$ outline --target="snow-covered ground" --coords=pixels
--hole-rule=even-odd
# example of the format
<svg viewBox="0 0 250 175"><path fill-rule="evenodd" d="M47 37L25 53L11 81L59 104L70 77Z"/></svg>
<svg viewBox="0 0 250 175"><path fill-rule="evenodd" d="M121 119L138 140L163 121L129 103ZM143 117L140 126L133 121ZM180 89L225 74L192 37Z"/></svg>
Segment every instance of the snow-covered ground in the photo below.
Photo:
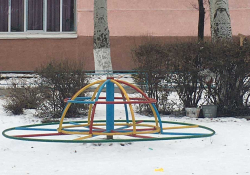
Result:
<svg viewBox="0 0 250 175"><path fill-rule="evenodd" d="M75 143L51 143L33 142L13 140L0 136L0 175L98 175L152 175L156 174L163 175L243 175L250 175L250 121L243 119L229 118L199 119L184 117L174 117L162 116L163 120L184 122L202 125L213 129L217 132L214 136L207 138L200 138L192 139L149 142L117 143L110 144L110 143L95 144L89 143L85 144ZM24 115L16 116L11 115L4 112L2 105L5 102L0 98L0 131L12 127L37 123L41 121L34 117L31 110L27 110ZM103 113L100 110L97 115Z"/></svg>

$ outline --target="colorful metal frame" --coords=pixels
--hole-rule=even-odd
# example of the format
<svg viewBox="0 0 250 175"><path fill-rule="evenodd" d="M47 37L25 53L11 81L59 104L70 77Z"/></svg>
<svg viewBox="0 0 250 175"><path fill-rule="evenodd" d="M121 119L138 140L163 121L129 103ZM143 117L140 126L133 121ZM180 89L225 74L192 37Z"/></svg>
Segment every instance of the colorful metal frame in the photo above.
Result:
<svg viewBox="0 0 250 175"><path fill-rule="evenodd" d="M115 133L111 132L115 125L114 120L114 104L124 104L126 116L127 124L129 119L128 114L128 109L127 104L129 107L132 118L133 128L133 132L127 134L136 134L136 128L135 115L131 104L140 104L144 103L149 104L154 115L155 121L155 127L157 128L157 132L162 132L161 119L159 114L155 106L156 100L154 99L148 98L146 94L141 90L135 86L131 84L124 81L119 80L115 80L112 78L108 78L107 80L103 80L97 81L86 86L80 90L70 99L66 99L67 104L62 114L58 130L58 132L66 134L76 134L70 131L63 131L64 127L62 126L63 122L68 110L72 103L76 103L89 104L88 121L88 127L90 128L89 135L93 134L98 135L124 135L124 133ZM98 104L106 104L106 133L93 133L94 120L94 116L96 108ZM129 96L121 84L127 85L135 90L145 98L130 98ZM77 97L87 89L97 84L99 84L91 97ZM114 97L114 85L116 85L120 90L122 97ZM103 90L106 85L106 97L100 97L100 94ZM106 101L98 101L101 99L106 99ZM85 134L87 133L82 133Z"/></svg>
<svg viewBox="0 0 250 175"><path fill-rule="evenodd" d="M203 126L186 123L165 121L162 121L163 124L171 124L179 126L165 127L160 135L163 137L155 137L159 135L154 134L143 136L145 135L135 134L127 135L128 139L106 139L100 138L98 139L96 135L91 136L93 138L85 136L84 138L79 136L74 139L68 139L60 138L67 134L57 132L56 126L57 128L59 122L43 124L39 124L29 125L11 128L4 130L2 134L6 137L12 139L28 141L51 142L74 143L91 143L114 142L123 142L146 141L154 141L165 140L186 139L206 137L209 137L215 134L215 131L210 128ZM182 129L186 129L188 128L199 128L209 132L205 133L189 132L174 132L168 132L172 130ZM46 132L44 133L35 134L15 135L9 135L8 132L15 131L23 131L21 130L29 131L33 131ZM74 121L73 125L87 124L88 121ZM143 123L141 122L149 123L153 123L156 121L150 120L145 120L143 121L136 121L136 123ZM70 131L79 131L83 132L85 129L64 129ZM121 126L118 131L122 132L122 130L126 130L127 126ZM94 122L98 123L97 124L106 122L106 120L98 120ZM127 120L115 120L115 122L119 122L123 123ZM56 136L60 136L55 139L51 139L51 136L55 137ZM64 122L64 124L72 124L72 122ZM48 126L51 128L44 128L45 126L48 127ZM54 129L50 127L54 125ZM84 131L88 131L87 127ZM49 136L50 138L42 138ZM98 131L98 128L94 129Z"/></svg>
<svg viewBox="0 0 250 175"><path fill-rule="evenodd" d="M3 131L3 135L8 138L22 140L49 142L58 142L77 143L81 142L85 143L102 142L123 142L142 141L163 140L182 139L187 138L208 137L213 135L216 133L212 129L198 125L174 122L161 121L161 118L155 105L156 100L148 97L143 91L134 85L130 84L130 83L112 78L107 78L107 80L100 80L90 84L81 89L71 98L65 99L66 105L61 117L60 123L30 125L12 128ZM64 122L67 112L73 103L82 104L89 104L88 118L87 121L71 122ZM133 110L132 104L148 104L153 112L154 120L143 120L139 121L135 119L135 114ZM114 120L114 104L123 104L125 110L126 120ZM95 113L96 107L101 104L106 104L106 120L95 120ZM210 133L165 132L165 130L176 129L186 129L188 128L201 128L210 131ZM26 134L22 135L9 135L6 133L15 130L40 131L53 131L53 133ZM77 137L72 140L58 139L41 139L38 137L55 136L59 135L77 135ZM137 91L143 97L139 98L130 98L122 85L125 85ZM78 97L89 88L96 85L97 86L91 97ZM114 97L114 86L116 85L120 91L122 97ZM136 139L128 139L112 138L115 136L123 136L136 137ZM58 128L37 128L35 127L54 125L59 124ZM101 93L106 86L106 97L100 97ZM164 127L163 124L174 124L180 126ZM155 134L159 134L162 135L158 137L153 136ZM97 139L101 136L106 136L106 138ZM129 111L130 109L131 119L129 119ZM164 136L168 134L168 138Z"/></svg>

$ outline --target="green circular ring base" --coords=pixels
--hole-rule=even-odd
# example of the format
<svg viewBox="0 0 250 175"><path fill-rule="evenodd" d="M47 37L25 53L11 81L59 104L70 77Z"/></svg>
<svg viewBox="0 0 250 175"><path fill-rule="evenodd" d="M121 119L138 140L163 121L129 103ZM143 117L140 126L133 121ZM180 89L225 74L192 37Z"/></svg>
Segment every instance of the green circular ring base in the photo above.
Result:
<svg viewBox="0 0 250 175"><path fill-rule="evenodd" d="M53 123L48 123L40 124L28 125L17 127L7 129L2 132L2 135L7 138L12 139L27 141L49 142L68 143L94 143L113 142L127 142L146 141L151 141L168 140L187 139L196 138L200 138L213 136L216 132L212 129L204 126L198 125L194 125L198 127L196 128L201 128L205 130L209 131L209 133L199 134L193 133L193 135L177 136L164 137L156 138L150 138L122 139L105 139L99 140L101 139L97 139L87 140L89 139L83 140L75 140L55 139L47 139L29 138L19 137L8 135L8 132L15 130L20 127L25 128L36 127L52 125L58 125L59 123L60 122L55 122ZM187 126L193 126L194 124L166 121L162 121L162 123L173 124L175 124ZM156 121L150 120L143 120L143 122L153 123ZM87 121L74 121L74 123L87 123ZM115 120L115 122L127 122L124 120ZM104 120L97 120L99 121L94 121L97 122L107 122ZM65 122L62 124L68 124L71 122ZM157 134L151 134L152 136L154 135L155 136ZM57 137L57 136L53 136L53 137ZM59 137L62 135L58 136L58 138Z"/></svg>

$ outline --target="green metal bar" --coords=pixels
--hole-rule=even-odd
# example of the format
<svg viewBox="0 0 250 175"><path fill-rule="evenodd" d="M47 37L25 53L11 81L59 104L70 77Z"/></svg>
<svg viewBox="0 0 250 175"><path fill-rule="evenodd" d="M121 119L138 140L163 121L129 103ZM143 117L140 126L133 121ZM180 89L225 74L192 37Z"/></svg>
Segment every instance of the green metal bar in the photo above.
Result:
<svg viewBox="0 0 250 175"><path fill-rule="evenodd" d="M10 131L15 130L16 127L11 128L7 129L2 132L2 135L7 138L12 139L27 141L49 142L62 143L96 143L115 142L126 142L145 141L154 141L167 140L186 139L197 138L210 137L214 135L215 133L215 131L213 129L203 126L198 125L199 128L202 128L211 132L211 133L200 135L185 136L179 137L172 137L154 138L134 139L122 139L102 140L68 140L44 139L26 138L14 137L7 134L6 133ZM56 123L35 124L33 125L19 126L22 127L27 127L42 126L59 124L59 122L54 122ZM195 125L193 124L177 122L162 121L162 123L175 124L185 125L190 126ZM153 123L156 121L150 120L144 120L144 122ZM87 121L74 121L77 123L87 123ZM95 121L95 122L99 123L107 121L105 120L97 120L99 121ZM115 120L115 122L126 122L126 120ZM69 122L64 122L64 124L67 124L71 122Z"/></svg>

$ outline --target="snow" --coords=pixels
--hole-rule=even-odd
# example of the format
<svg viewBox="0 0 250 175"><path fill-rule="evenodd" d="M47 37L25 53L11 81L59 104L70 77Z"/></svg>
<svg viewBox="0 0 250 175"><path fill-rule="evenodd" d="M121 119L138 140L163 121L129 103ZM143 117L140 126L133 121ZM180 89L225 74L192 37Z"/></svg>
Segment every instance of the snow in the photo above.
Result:
<svg viewBox="0 0 250 175"><path fill-rule="evenodd" d="M250 121L245 119L231 118L217 118L211 119L207 118L199 119L184 117L176 117L162 116L162 120L174 121L191 123L206 126L215 130L216 134L212 137L180 140L119 143L107 143L97 144L89 143L85 144L81 143L51 143L33 142L13 140L0 136L0 175L67 175L71 174L76 175L106 175L110 174L123 175L152 175L156 174L163 175L237 175L250 175ZM32 124L40 122L40 119L36 118L32 115L35 111L29 110L25 111L25 115L15 116L5 113L2 106L4 100L0 98L0 131L13 127ZM97 115L101 115L103 108L98 108ZM119 112L115 114L119 115ZM140 117L145 118L145 116Z"/></svg>

